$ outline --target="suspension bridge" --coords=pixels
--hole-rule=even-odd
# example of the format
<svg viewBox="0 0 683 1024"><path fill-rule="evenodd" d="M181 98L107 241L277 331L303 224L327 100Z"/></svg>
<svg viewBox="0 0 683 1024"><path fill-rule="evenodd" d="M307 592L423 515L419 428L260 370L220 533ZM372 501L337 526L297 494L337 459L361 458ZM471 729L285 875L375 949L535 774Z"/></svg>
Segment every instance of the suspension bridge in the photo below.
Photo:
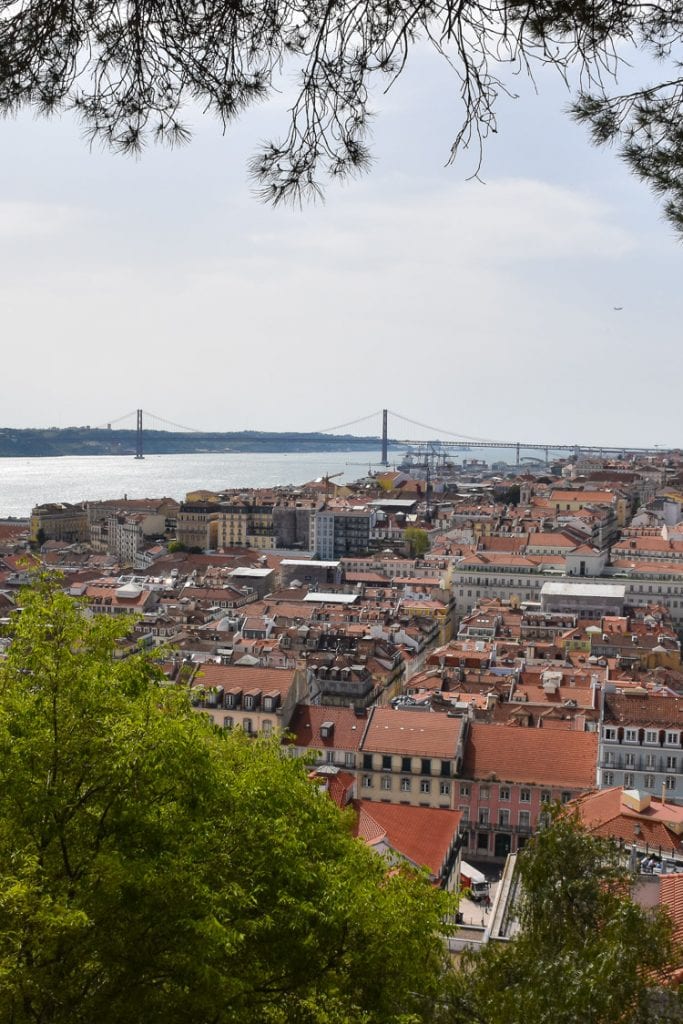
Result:
<svg viewBox="0 0 683 1024"><path fill-rule="evenodd" d="M535 441L512 441L468 435L429 425L387 409L382 409L367 415L339 424L305 432L265 432L253 431L227 432L207 431L200 428L182 425L141 409L137 409L94 429L126 429L124 424L135 421L135 458L144 459L146 431L169 432L196 436L196 441L244 437L248 436L252 444L279 436L293 439L333 437L355 443L376 441L380 456L380 464L387 466L389 462L389 449L398 447L415 448L435 452L492 449L514 451L516 465L535 460L521 457L523 452L541 453L547 465L552 455L569 454L576 458L590 454L602 456L660 455L673 450L659 445L650 448L614 445L592 445ZM378 428L376 433L362 434L337 433L363 424L372 424ZM429 436L401 436L411 432L415 435L415 427ZM389 416L392 423L391 434L389 428Z"/></svg>

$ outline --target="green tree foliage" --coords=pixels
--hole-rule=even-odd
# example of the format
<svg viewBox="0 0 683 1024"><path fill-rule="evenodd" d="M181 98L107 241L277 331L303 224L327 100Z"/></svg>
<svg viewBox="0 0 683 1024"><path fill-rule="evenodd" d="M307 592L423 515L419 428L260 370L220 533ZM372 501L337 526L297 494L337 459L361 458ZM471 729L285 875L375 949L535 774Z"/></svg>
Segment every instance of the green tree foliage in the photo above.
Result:
<svg viewBox="0 0 683 1024"><path fill-rule="evenodd" d="M434 1019L445 956L439 928L450 898L432 889L423 876L404 871L387 874L385 862L350 835L345 818L309 781L304 763L283 756L277 743L220 730L191 710L187 695L167 685L146 654L116 659L116 642L126 627L101 615L92 621L49 580L24 592L8 659L0 668L0 1023L5 1024L106 1024L123 1021L158 1024L298 1024L418 1022Z"/></svg>
<svg viewBox="0 0 683 1024"><path fill-rule="evenodd" d="M411 553L416 557L421 557L429 550L430 542L428 533L424 530L414 527L407 527L403 532L403 539L410 545Z"/></svg>
<svg viewBox="0 0 683 1024"><path fill-rule="evenodd" d="M519 909L521 932L508 943L489 944L482 953L467 956L462 973L458 976L453 1003L453 1020L498 1024L631 1024L661 1020L683 1020L678 1003L657 999L660 971L677 961L671 938L671 921L663 912L645 911L629 897L633 880L626 868L623 854L613 842L589 836L574 816L557 811L552 825L533 838L518 858L522 891ZM657 1005L666 1006L666 1012L658 1016Z"/></svg>
<svg viewBox="0 0 683 1024"><path fill-rule="evenodd" d="M572 103L575 117L586 123L596 143L616 143L630 167L664 197L667 214L683 231L683 135L680 130L683 101L683 1L580 0L401 0L313 3L308 0L245 0L238 4L224 0L157 0L117 3L106 0L75 0L69 3L37 3L33 0L0 0L0 109L9 113L28 103L43 112L74 108L82 117L89 136L122 151L139 150L149 137L175 145L190 136L182 114L187 101L197 100L227 124L251 104L271 95L284 71L298 71L299 92L292 106L290 123L281 139L265 144L254 159L252 169L266 199L275 202L320 191L322 178L348 174L368 166L369 97L375 83L386 89L401 72L415 43L426 43L454 69L454 105L461 104L460 128L451 147L451 160L463 146L479 146L496 127L496 103L501 92L508 94L515 75L549 64L580 81ZM616 78L625 54L660 66L659 78L621 93Z"/></svg>

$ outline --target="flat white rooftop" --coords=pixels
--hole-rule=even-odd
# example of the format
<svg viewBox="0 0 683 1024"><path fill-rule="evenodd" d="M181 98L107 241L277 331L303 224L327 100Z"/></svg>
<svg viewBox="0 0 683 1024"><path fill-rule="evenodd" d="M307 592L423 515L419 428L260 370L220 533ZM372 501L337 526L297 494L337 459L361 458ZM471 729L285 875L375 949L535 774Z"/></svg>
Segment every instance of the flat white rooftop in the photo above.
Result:
<svg viewBox="0 0 683 1024"><path fill-rule="evenodd" d="M624 599L626 588L624 584L604 584L582 583L554 582L549 581L543 584L541 591L541 596L568 596Z"/></svg>
<svg viewBox="0 0 683 1024"><path fill-rule="evenodd" d="M338 593L310 592L304 598L304 602L352 604L358 599L358 594Z"/></svg>
<svg viewBox="0 0 683 1024"><path fill-rule="evenodd" d="M283 559L281 562L281 566L293 566L298 567L303 566L327 568L335 568L339 566L340 562L336 561L301 559Z"/></svg>
<svg viewBox="0 0 683 1024"><path fill-rule="evenodd" d="M230 572L230 577L264 578L271 574L274 570L267 568L239 567Z"/></svg>

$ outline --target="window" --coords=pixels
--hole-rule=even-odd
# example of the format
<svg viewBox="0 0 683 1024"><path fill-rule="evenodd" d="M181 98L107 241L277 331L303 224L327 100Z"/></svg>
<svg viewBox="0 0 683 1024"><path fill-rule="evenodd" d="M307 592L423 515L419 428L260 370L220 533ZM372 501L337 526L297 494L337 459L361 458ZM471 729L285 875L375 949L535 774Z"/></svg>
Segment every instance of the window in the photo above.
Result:
<svg viewBox="0 0 683 1024"><path fill-rule="evenodd" d="M460 784L460 797L470 797L470 789L469 785Z"/></svg>
<svg viewBox="0 0 683 1024"><path fill-rule="evenodd" d="M646 789L653 789L655 786L655 776L652 774L646 774L644 777L644 785Z"/></svg>
<svg viewBox="0 0 683 1024"><path fill-rule="evenodd" d="M658 735L657 731L653 730L647 730L645 733L645 743L658 743Z"/></svg>
<svg viewBox="0 0 683 1024"><path fill-rule="evenodd" d="M666 731L666 743L669 745L678 745L680 741L678 732Z"/></svg>
<svg viewBox="0 0 683 1024"><path fill-rule="evenodd" d="M626 728L624 731L624 738L625 742L637 742L638 737L638 733L636 729L632 728Z"/></svg>
<svg viewBox="0 0 683 1024"><path fill-rule="evenodd" d="M363 770L372 770L373 765L372 758L372 754L367 754L367 753L363 755Z"/></svg>
<svg viewBox="0 0 683 1024"><path fill-rule="evenodd" d="M665 776L665 785L667 790L674 790L676 785L676 780L674 776Z"/></svg>
<svg viewBox="0 0 683 1024"><path fill-rule="evenodd" d="M450 782L440 782L440 795L445 796L450 795Z"/></svg>
<svg viewBox="0 0 683 1024"><path fill-rule="evenodd" d="M519 811L519 824L520 828L525 829L530 829L530 811Z"/></svg>
<svg viewBox="0 0 683 1024"><path fill-rule="evenodd" d="M479 795L481 800L488 800L490 797L490 790L488 786L481 786L480 788Z"/></svg>
<svg viewBox="0 0 683 1024"><path fill-rule="evenodd" d="M605 786L614 786L614 772L604 772L603 775L603 781Z"/></svg>
<svg viewBox="0 0 683 1024"><path fill-rule="evenodd" d="M250 718L244 718L242 722L242 728L245 733L250 734L252 733L252 722Z"/></svg>
<svg viewBox="0 0 683 1024"><path fill-rule="evenodd" d="M346 752L345 757L345 766L351 768L355 767L355 756L353 752Z"/></svg>
<svg viewBox="0 0 683 1024"><path fill-rule="evenodd" d="M329 748L326 752L326 760L328 764L334 764L335 754L334 750L329 750Z"/></svg>
<svg viewBox="0 0 683 1024"><path fill-rule="evenodd" d="M634 788L635 782L635 777L633 773L625 773L624 776L623 786L627 789L631 789Z"/></svg>
<svg viewBox="0 0 683 1024"><path fill-rule="evenodd" d="M411 789L411 779L405 777L401 779L400 788L402 792L409 792Z"/></svg>
<svg viewBox="0 0 683 1024"><path fill-rule="evenodd" d="M391 777L383 777L381 780L381 788L386 791L390 790L392 785L392 781Z"/></svg>
<svg viewBox="0 0 683 1024"><path fill-rule="evenodd" d="M489 847L489 839L487 833L477 833L477 849L481 851L487 851Z"/></svg>
<svg viewBox="0 0 683 1024"><path fill-rule="evenodd" d="M509 809L500 809L499 811L498 822L499 826L507 827L510 823L510 813Z"/></svg>
<svg viewBox="0 0 683 1024"><path fill-rule="evenodd" d="M225 716L223 720L223 729L231 729L233 726L233 718L229 716Z"/></svg>
<svg viewBox="0 0 683 1024"><path fill-rule="evenodd" d="M603 736L606 741L615 741L617 738L617 733L616 728L610 727L604 727L603 732Z"/></svg>
<svg viewBox="0 0 683 1024"><path fill-rule="evenodd" d="M420 793L429 793L431 789L431 781L423 778L420 782Z"/></svg>
<svg viewBox="0 0 683 1024"><path fill-rule="evenodd" d="M480 824L489 824L489 808L480 808L478 814L478 820Z"/></svg>
<svg viewBox="0 0 683 1024"><path fill-rule="evenodd" d="M461 812L462 818L463 823L469 821L469 817L470 809L468 805L464 805L459 807L459 811Z"/></svg>
<svg viewBox="0 0 683 1024"><path fill-rule="evenodd" d="M408 773L412 771L412 758L408 757L402 757L402 762L401 771Z"/></svg>
<svg viewBox="0 0 683 1024"><path fill-rule="evenodd" d="M501 801L509 801L511 796L509 787L502 787L501 785L500 790L500 797L499 797Z"/></svg>
<svg viewBox="0 0 683 1024"><path fill-rule="evenodd" d="M392 760L391 755L382 755L382 771L391 771L392 765Z"/></svg>
<svg viewBox="0 0 683 1024"><path fill-rule="evenodd" d="M421 759L421 774L426 775L431 774L431 759Z"/></svg>
<svg viewBox="0 0 683 1024"><path fill-rule="evenodd" d="M451 762L441 760L441 769L440 773L442 777L450 777L451 773Z"/></svg>
<svg viewBox="0 0 683 1024"><path fill-rule="evenodd" d="M649 769L650 768L654 769L656 764L655 759L655 754L647 754L645 757L645 767Z"/></svg>
<svg viewBox="0 0 683 1024"><path fill-rule="evenodd" d="M363 788L367 789L372 788L373 783L372 776L364 775L363 777L362 784Z"/></svg>
<svg viewBox="0 0 683 1024"><path fill-rule="evenodd" d="M625 754L625 767L635 767L635 754L632 752Z"/></svg>
<svg viewBox="0 0 683 1024"><path fill-rule="evenodd" d="M263 720L261 726L262 732L264 736L270 736L272 733L272 722L269 720Z"/></svg>
<svg viewBox="0 0 683 1024"><path fill-rule="evenodd" d="M546 790L542 790L540 795L541 803L544 804L548 804L552 801L552 796L551 791Z"/></svg>
<svg viewBox="0 0 683 1024"><path fill-rule="evenodd" d="M675 770L677 767L677 760L678 760L676 756L666 756L666 768Z"/></svg>
<svg viewBox="0 0 683 1024"><path fill-rule="evenodd" d="M520 790L520 802L531 802L531 791L526 788Z"/></svg>
<svg viewBox="0 0 683 1024"><path fill-rule="evenodd" d="M564 804L568 803L571 799L571 793L566 791L561 793L561 803Z"/></svg>

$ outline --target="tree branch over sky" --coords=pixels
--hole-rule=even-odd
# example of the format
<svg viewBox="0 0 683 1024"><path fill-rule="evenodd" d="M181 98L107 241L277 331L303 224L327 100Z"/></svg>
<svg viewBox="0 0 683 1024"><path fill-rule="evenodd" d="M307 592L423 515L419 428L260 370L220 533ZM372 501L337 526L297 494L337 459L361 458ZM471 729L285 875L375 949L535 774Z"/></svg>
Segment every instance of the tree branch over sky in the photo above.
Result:
<svg viewBox="0 0 683 1024"><path fill-rule="evenodd" d="M573 115L587 124L595 142L615 144L630 167L663 197L667 216L683 231L683 66L681 62L683 0L632 3L619 0L285 0L55 0L0 0L0 109L8 113L27 105L46 113L71 108L80 114L89 137L122 152L138 151L148 138L175 144L189 139L182 109L193 101L228 125L253 102L267 99L283 74L295 74L299 89L281 139L263 144L251 167L263 198L273 203L319 193L326 179L364 170L371 160L368 145L369 94L375 84L385 90L402 71L416 42L425 40L453 68L454 92L461 100L461 126L450 148L451 161L461 148L472 146L479 152L488 134L496 130L496 103L512 72L532 73L542 65L553 65L565 76L576 73L580 85L573 98ZM623 94L617 85L620 53L632 46L647 60L661 63L661 78Z"/></svg>

